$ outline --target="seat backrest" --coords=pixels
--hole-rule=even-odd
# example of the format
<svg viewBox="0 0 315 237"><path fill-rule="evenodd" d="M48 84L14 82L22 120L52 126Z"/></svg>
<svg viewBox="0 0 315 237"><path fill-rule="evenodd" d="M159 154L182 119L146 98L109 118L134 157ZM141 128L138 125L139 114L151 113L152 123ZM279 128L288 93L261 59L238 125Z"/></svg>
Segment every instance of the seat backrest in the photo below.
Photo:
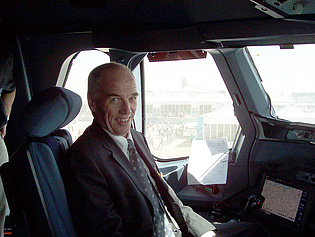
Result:
<svg viewBox="0 0 315 237"><path fill-rule="evenodd" d="M21 118L26 134L27 142L20 147L12 156L9 161L1 166L0 171L8 201L10 209L10 216L15 225L15 236L21 236L74 237L76 236L73 226L67 202L66 195L61 175L59 171L59 163L62 162L62 157L72 143L71 136L69 132L61 128L65 126L69 123L76 117L80 110L82 103L80 96L64 88L58 87L51 87L42 91L34 97L26 106L21 114Z"/></svg>

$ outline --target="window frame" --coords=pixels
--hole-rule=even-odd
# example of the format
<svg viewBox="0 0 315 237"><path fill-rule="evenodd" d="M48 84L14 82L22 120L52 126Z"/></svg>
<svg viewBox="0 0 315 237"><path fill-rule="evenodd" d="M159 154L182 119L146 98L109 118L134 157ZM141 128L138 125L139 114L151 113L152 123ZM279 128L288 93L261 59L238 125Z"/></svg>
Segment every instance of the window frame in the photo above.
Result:
<svg viewBox="0 0 315 237"><path fill-rule="evenodd" d="M143 116L142 121L142 128L143 126L142 132L146 135L148 134L146 128L146 124L147 120L146 115L147 110L146 105L147 107L146 101L145 84L144 65L144 60L142 60L141 63L142 67L141 72L142 85L141 88L143 91L142 104L144 105L142 109ZM166 162L177 161L187 159L189 158L190 154L185 155L187 156L172 157L164 158L156 156L158 155L152 154L155 159L160 162ZM236 140L239 136L239 134L240 128L239 130L240 125L238 124L237 123L234 140L231 142L232 144L231 150L236 142ZM214 62L215 62L219 72L221 74L223 81L224 84L225 82L219 67L212 54L212 52L211 50L207 50L205 51L209 54L208 57L213 57ZM225 84L227 91L228 92L229 92L228 88ZM232 102L233 104L233 99Z"/></svg>

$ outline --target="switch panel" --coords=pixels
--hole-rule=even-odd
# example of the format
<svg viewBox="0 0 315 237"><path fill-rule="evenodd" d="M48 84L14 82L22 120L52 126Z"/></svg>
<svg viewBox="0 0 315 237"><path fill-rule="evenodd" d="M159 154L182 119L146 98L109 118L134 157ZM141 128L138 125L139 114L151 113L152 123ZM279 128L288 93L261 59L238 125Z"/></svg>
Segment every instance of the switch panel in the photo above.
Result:
<svg viewBox="0 0 315 237"><path fill-rule="evenodd" d="M296 179L302 181L309 183L315 184L315 174L313 173L311 173L303 171L298 171L296 175Z"/></svg>

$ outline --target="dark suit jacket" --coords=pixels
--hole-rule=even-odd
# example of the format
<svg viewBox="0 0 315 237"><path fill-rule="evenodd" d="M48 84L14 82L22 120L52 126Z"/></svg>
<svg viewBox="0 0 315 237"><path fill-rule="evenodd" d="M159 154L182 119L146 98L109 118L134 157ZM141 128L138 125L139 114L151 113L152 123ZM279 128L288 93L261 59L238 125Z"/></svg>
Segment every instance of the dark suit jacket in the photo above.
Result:
<svg viewBox="0 0 315 237"><path fill-rule="evenodd" d="M119 147L109 135L94 121L68 151L62 171L64 177L66 189L70 210L77 232L79 236L100 236L104 237L111 236L130 236L153 237L153 228L152 219L153 211L150 201L146 198L145 193L128 160ZM210 230L214 229L214 227L196 214L188 207L183 206L185 220L191 217L189 229L196 237ZM149 164L156 168L155 163L149 150L143 135L135 130L130 130L134 141L141 150L139 153L143 159L147 159ZM170 192L174 195L178 202L180 202L171 188ZM196 221L196 227L192 226Z"/></svg>

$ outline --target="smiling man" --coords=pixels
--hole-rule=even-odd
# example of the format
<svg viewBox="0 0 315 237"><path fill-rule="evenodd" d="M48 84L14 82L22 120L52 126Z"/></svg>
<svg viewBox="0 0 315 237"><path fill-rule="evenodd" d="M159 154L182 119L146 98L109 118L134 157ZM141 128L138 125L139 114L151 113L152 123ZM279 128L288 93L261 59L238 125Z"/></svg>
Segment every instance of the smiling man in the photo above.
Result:
<svg viewBox="0 0 315 237"><path fill-rule="evenodd" d="M169 236L214 236L214 226L196 213L189 207L183 205L169 185L159 176L159 172L153 159L143 135L130 127L136 112L138 94L134 78L130 70L123 65L115 63L108 63L95 68L89 75L88 90L88 103L94 117L93 123L72 146L68 152L63 173L70 209L78 236L134 236L149 237L156 236L160 237Z"/></svg>
<svg viewBox="0 0 315 237"><path fill-rule="evenodd" d="M133 76L129 70L117 64L106 64L97 68L90 73L89 79L88 103L93 115L102 127L109 132L114 135L122 136L127 138L136 111L138 94L135 82ZM116 69L121 68L120 71Z"/></svg>

